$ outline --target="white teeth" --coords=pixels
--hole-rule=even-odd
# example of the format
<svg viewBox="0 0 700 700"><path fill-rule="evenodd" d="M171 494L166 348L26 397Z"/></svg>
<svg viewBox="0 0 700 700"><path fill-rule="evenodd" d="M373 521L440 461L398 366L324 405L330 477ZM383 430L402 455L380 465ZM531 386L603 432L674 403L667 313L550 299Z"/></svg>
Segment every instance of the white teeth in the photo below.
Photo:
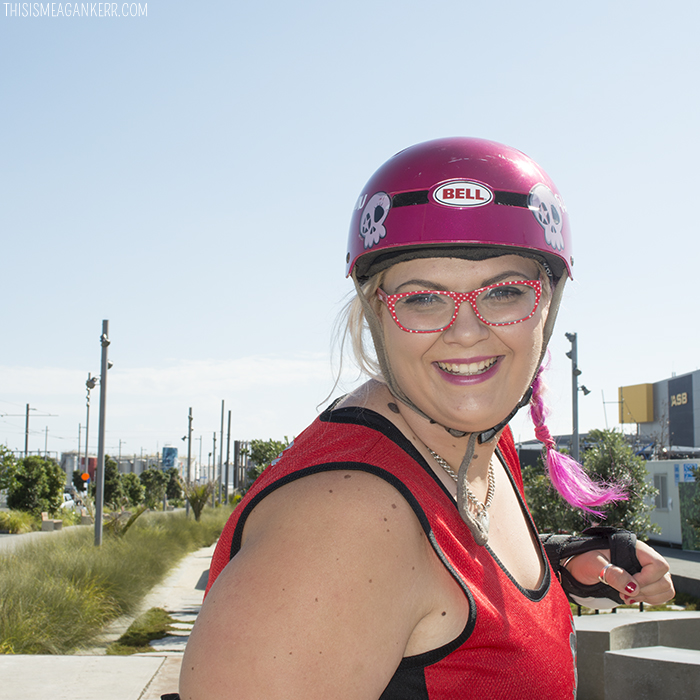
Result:
<svg viewBox="0 0 700 700"><path fill-rule="evenodd" d="M466 375L464 376L479 374L488 369L496 363L497 358L491 358L491 359L483 361L465 364L447 363L437 362L438 366L443 370L453 374Z"/></svg>

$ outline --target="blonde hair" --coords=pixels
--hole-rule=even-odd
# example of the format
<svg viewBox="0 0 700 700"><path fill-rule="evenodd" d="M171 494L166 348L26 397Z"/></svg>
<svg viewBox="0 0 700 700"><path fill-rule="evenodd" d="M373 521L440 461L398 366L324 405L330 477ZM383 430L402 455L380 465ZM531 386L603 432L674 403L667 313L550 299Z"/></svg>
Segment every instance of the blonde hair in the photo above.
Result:
<svg viewBox="0 0 700 700"><path fill-rule="evenodd" d="M353 359L361 372L371 378L382 380L382 374L374 350L364 309L360 298L356 293L345 306L339 316L337 323L336 337L340 336L340 354L341 370L345 348L349 341ZM381 286L386 272L382 271L373 276L361 286L361 293L379 315L380 309L380 303L376 295L377 289Z"/></svg>

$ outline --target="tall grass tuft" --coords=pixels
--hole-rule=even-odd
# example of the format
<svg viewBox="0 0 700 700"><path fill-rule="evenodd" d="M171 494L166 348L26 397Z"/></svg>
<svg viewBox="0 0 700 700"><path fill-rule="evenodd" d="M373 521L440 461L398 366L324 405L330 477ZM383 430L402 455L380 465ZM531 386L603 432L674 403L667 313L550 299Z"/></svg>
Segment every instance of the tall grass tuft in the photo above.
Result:
<svg viewBox="0 0 700 700"><path fill-rule="evenodd" d="M10 511L0 511L0 530L5 530L12 534L21 534L30 532L39 529L39 520L31 514L23 511L12 510Z"/></svg>
<svg viewBox="0 0 700 700"><path fill-rule="evenodd" d="M206 510L199 523L181 513L148 513L138 520L124 537L105 537L101 547L94 547L92 530L88 528L72 528L49 539L40 538L11 553L0 554L0 653L33 654L67 654L90 644L108 622L123 614L133 613L145 595L187 553L211 544L217 539L230 512L224 508Z"/></svg>

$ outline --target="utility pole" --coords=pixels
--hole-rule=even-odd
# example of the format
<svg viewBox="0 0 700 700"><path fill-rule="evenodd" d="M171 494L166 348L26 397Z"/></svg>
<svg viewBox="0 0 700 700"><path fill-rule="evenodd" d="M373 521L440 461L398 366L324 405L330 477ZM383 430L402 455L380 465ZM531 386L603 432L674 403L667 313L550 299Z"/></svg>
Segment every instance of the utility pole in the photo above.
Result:
<svg viewBox="0 0 700 700"><path fill-rule="evenodd" d="M222 501L222 483L223 461L223 451L224 419L224 400L222 400L221 411L220 445L218 484L218 500L220 504Z"/></svg>
<svg viewBox="0 0 700 700"><path fill-rule="evenodd" d="M102 542L104 491L105 432L107 379L108 365L108 347L110 343L108 335L109 320L103 320L100 341L102 350L101 355L100 400L98 438L98 448L95 501L95 546L100 546Z"/></svg>
<svg viewBox="0 0 700 700"><path fill-rule="evenodd" d="M233 486L235 492L238 487L239 481L240 453L241 447L239 440L234 440L234 457L233 480Z"/></svg>
<svg viewBox="0 0 700 700"><path fill-rule="evenodd" d="M0 414L0 416L5 417L18 417L25 416L25 438L24 457L28 457L28 448L29 426L29 414L30 410L36 411L37 409L30 409L30 404L26 404L26 408L25 413L21 414ZM56 417L56 414L35 414L36 417ZM37 450L37 454L41 454L39 450Z"/></svg>
<svg viewBox="0 0 700 700"><path fill-rule="evenodd" d="M190 406L188 416L187 453L187 488L189 489L191 482L191 452L192 430L192 424L193 418L192 413L192 409ZM189 516L189 500L186 498L186 516Z"/></svg>
<svg viewBox="0 0 700 700"><path fill-rule="evenodd" d="M581 373L577 364L577 333L565 333L566 338L571 344L571 350L565 354L571 360L572 366L572 413L573 427L571 449L571 456L577 462L579 462L579 434L578 427L579 423L578 418L578 377Z"/></svg>
<svg viewBox="0 0 700 700"><path fill-rule="evenodd" d="M89 435L90 398L90 393L91 389L94 389L97 384L98 379L96 377L92 377L90 373L88 373L88 378L86 381L86 420L85 443L85 472L89 474L89 455L88 451Z"/></svg>
<svg viewBox="0 0 700 700"><path fill-rule="evenodd" d="M80 466L81 444L81 429L82 427L80 423L78 427L79 428L78 435L78 447L77 460L77 464L74 468L74 472L76 468L80 474Z"/></svg>
<svg viewBox="0 0 700 700"><path fill-rule="evenodd" d="M29 417L30 405L28 402L26 405L25 432L25 440L24 457L26 458L28 455L28 446L29 424Z"/></svg>
<svg viewBox="0 0 700 700"><path fill-rule="evenodd" d="M213 435L212 470L212 482L215 478L216 466L216 433L214 430ZM216 506L215 505L215 490L216 489L212 488L212 496L211 494L212 502L212 507Z"/></svg>
<svg viewBox="0 0 700 700"><path fill-rule="evenodd" d="M228 414L227 442L225 469L224 492L224 499L223 501L226 505L228 502L229 478L229 470L230 448L231 426L231 412L229 409Z"/></svg>

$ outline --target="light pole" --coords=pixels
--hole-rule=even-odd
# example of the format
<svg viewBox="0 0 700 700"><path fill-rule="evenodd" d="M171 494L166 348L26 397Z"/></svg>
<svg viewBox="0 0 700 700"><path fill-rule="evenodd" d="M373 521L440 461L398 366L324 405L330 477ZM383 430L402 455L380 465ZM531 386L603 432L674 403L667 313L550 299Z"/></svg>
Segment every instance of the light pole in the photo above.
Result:
<svg viewBox="0 0 700 700"><path fill-rule="evenodd" d="M102 523L104 492L104 465L105 449L104 445L106 412L107 373L109 368L108 357L108 347L110 343L108 335L109 320L102 320L102 333L100 337L100 342L102 350L101 355L100 401L98 437L98 449L96 481L95 526L95 545L99 547L102 543Z"/></svg>
<svg viewBox="0 0 700 700"><path fill-rule="evenodd" d="M88 378L86 381L86 418L85 441L85 472L89 472L89 455L88 451L89 435L90 396L90 392L97 385L98 379L97 377L92 377L90 373L88 373Z"/></svg>
<svg viewBox="0 0 700 700"><path fill-rule="evenodd" d="M221 409L221 426L219 448L219 461L218 484L218 502L222 503L222 483L223 461L224 432L224 401L222 398Z"/></svg>
<svg viewBox="0 0 700 700"><path fill-rule="evenodd" d="M193 419L192 412L192 407L189 408L188 419L187 446L187 475L186 479L187 483L187 490L191 485L192 476L191 471L191 454L192 432L192 423ZM186 516L189 516L189 508L190 504L188 499L186 499Z"/></svg>
<svg viewBox="0 0 700 700"><path fill-rule="evenodd" d="M579 462L579 427L578 404L578 394L579 390L583 392L584 396L588 395L591 391L584 385L578 386L578 378L582 373L577 364L577 333L565 333L565 336L571 344L571 350L565 354L572 361L572 413L573 427L571 449L571 455L574 460Z"/></svg>
<svg viewBox="0 0 700 700"><path fill-rule="evenodd" d="M228 414L227 441L226 454L225 469L224 490L223 503L228 504L229 473L230 446L231 428L231 412L229 409Z"/></svg>

